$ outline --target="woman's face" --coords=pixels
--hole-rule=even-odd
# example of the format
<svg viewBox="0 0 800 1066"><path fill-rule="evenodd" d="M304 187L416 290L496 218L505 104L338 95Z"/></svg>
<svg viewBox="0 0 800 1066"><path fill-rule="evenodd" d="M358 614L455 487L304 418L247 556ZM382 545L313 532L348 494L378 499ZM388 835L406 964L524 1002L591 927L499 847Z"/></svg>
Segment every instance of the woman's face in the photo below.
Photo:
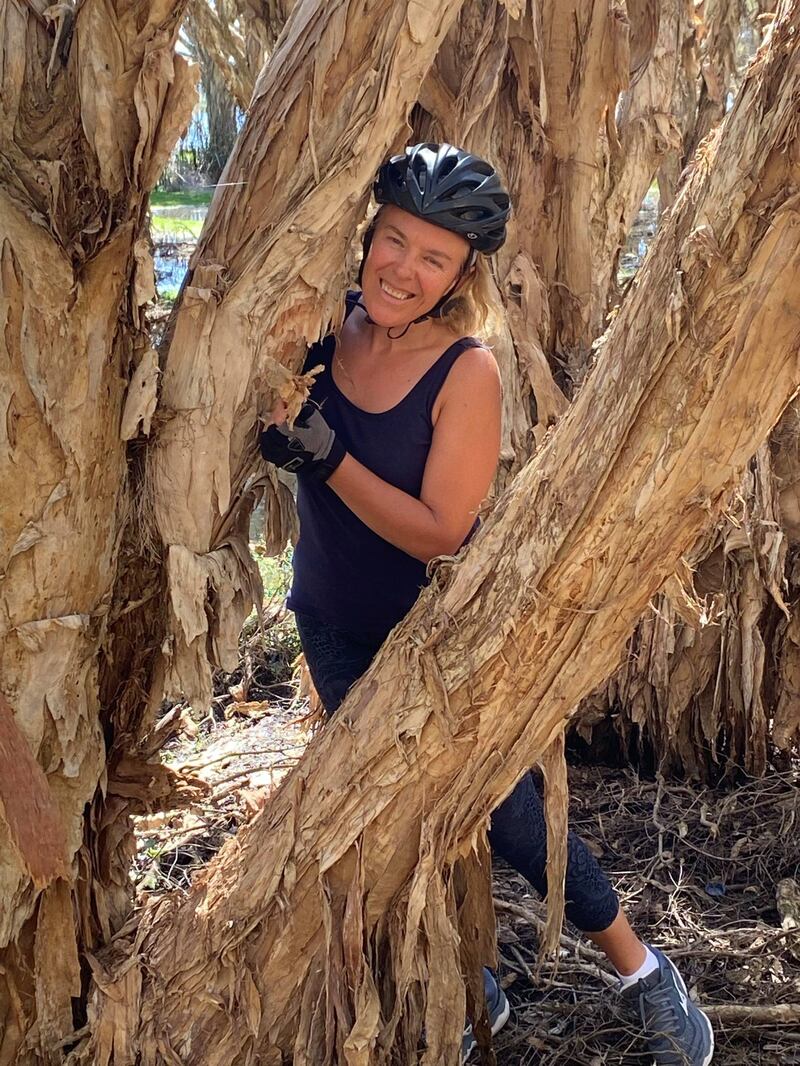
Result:
<svg viewBox="0 0 800 1066"><path fill-rule="evenodd" d="M380 210L370 249L362 274L363 300L370 317L377 324L387 328L407 324L430 310L451 288L459 276L470 251L469 243L458 235L416 217L393 205L387 205Z"/></svg>

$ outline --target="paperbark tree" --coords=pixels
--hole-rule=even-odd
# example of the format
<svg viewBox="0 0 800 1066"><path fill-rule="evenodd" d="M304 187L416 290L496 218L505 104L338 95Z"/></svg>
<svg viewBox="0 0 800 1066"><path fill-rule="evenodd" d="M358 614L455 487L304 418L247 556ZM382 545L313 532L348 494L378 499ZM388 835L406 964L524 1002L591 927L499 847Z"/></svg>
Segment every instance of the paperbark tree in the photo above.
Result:
<svg viewBox="0 0 800 1066"><path fill-rule="evenodd" d="M621 297L616 281L620 255L648 190L666 156L682 147L681 134L671 110L681 53L676 47L679 32L681 0L656 0L639 15L651 32L655 27L655 38L649 55L641 50L631 56L632 84L620 97L616 107L606 108L604 136L601 140L591 222L593 277L592 332L595 338L604 331L607 314Z"/></svg>
<svg viewBox="0 0 800 1066"><path fill-rule="evenodd" d="M191 0L189 12L194 37L207 54L240 110L247 111L258 75L273 48L296 0Z"/></svg>
<svg viewBox="0 0 800 1066"><path fill-rule="evenodd" d="M204 46L190 7L183 25L181 40L192 59L199 66L203 100L208 126L208 142L204 149L201 165L211 183L216 184L233 148L238 133L237 105L221 72L219 65Z"/></svg>
<svg viewBox="0 0 800 1066"><path fill-rule="evenodd" d="M560 65L554 52L546 71L541 60L542 25L552 21L545 6L509 13L500 3L467 2L438 54L412 115L413 139L445 139L467 144L497 162L508 178L517 210L507 244L496 260L498 294L506 311L503 326L492 341L504 378L504 440L496 491L501 490L567 407L565 397L553 378L553 371L568 391L584 376L590 343L603 331L608 305L619 300L614 281L618 256L648 185L666 156L682 161L696 125L699 78L696 33L698 25L703 70L730 69L730 61L714 53L719 41L730 45L731 35L714 29L721 20L729 27L739 7L733 3L707 5L696 23L682 0L626 4L627 25L620 18L622 9L590 12L588 5L560 28L565 36ZM585 704L580 729L597 744L610 709L619 746L666 770L707 778L726 764L761 773L765 766L771 727L763 703L780 690L784 718L791 707L779 658L796 647L773 612L782 610L768 589L780 586L775 555L758 567L765 577L756 594L765 610L753 611L755 588L745 597L740 587L747 560L720 569L712 544L734 544L724 529L705 547L695 551L699 588L714 588L717 611L727 622L699 633L700 608L690 622L687 607L662 596L655 612L648 608L618 674ZM587 114L573 129L587 131L593 125L598 161L591 185L591 227L564 225L558 204L575 205L574 195L559 196L549 183L562 181L542 118L549 97L557 101L567 85L571 99L558 105L572 115ZM550 293L568 286L569 263L578 263L591 280L591 297L569 303L571 315L579 304L585 317L580 343L567 361L552 328ZM565 72L569 57L600 50L604 39L615 39L614 54L627 54L631 83L613 107L616 85L605 63L603 93L592 93L582 84L596 69L582 61L576 79ZM284 507L270 512L270 547L282 549L292 502L280 485ZM561 146L561 155L588 153L589 133ZM731 659L739 634L753 626L757 625L740 658ZM782 747L792 746L794 730L781 727L774 732ZM763 681L751 696L747 680L753 670ZM724 660L724 684L715 684Z"/></svg>
<svg viewBox="0 0 800 1066"><path fill-rule="evenodd" d="M534 11L526 4L516 18L496 0L469 0L445 40L412 113L413 140L447 141L464 146L496 163L508 185L515 208L504 247L494 260L497 304L506 311L495 335L486 338L492 345L501 370L504 396L503 431L500 466L494 492L500 491L527 460L548 429L566 411L568 400L555 382L547 358L550 318L546 287L541 272L535 230L546 198L542 159L546 144L538 102L540 66Z"/></svg>
<svg viewBox="0 0 800 1066"><path fill-rule="evenodd" d="M256 415L278 390L297 403L303 384L289 372L341 303L347 243L379 159L403 141L402 123L459 3L445 4L434 15L415 4L301 5L257 91L250 125L229 168L232 177L249 184L216 200L161 367L141 328L141 306L149 298L152 271L140 233L146 197L190 109L194 79L172 50L180 8L139 3L108 10L87 0L76 13L60 8L51 27L34 5L6 10L3 28L4 87L0 160L3 396L6 411L3 483L21 507L3 510L0 677L14 717L8 753L26 746L37 756L64 826L41 865L31 856L29 830L6 804L0 826L3 857L0 922L0 1063L57 1060L59 1044L81 1020L89 954L112 937L129 914L130 815L174 794L179 784L153 759L169 723L150 733L166 681L204 701L211 666L230 663L240 618L253 591L243 532L249 500L266 476L253 464ZM511 36L514 61L530 46L522 35ZM119 1028L114 1054L126 1055L126 1030Z"/></svg>
<svg viewBox="0 0 800 1066"><path fill-rule="evenodd" d="M799 542L791 518L783 515L793 496L781 486L798 481L794 468L796 421L789 412L768 449L762 451L740 487L735 512L691 551L695 593L690 599L680 590L662 593L641 620L612 679L583 704L577 730L593 747L611 757L634 758L647 768L708 780L742 769L756 776L800 740L800 709L792 682L796 646L789 607L799 599L792 563ZM741 76L732 59L740 22L753 17L748 4L714 2L695 10L694 23L680 15L681 2L661 4L662 25L671 16L670 35L684 43L671 106L677 110L669 124L680 135L672 140L672 181L692 155L683 145L696 144L723 115L724 98ZM599 225L597 234L610 237L612 229ZM781 473L777 476L773 467L779 456ZM600 271L608 261L596 256ZM702 76L697 75L697 44Z"/></svg>
<svg viewBox="0 0 800 1066"><path fill-rule="evenodd" d="M451 864L480 838L490 811L532 762L545 756L580 697L609 670L648 599L680 568L682 556L726 505L745 468L800 383L800 241L798 185L800 178L800 2L785 4L769 45L752 68L721 136L689 178L614 324L588 383L538 456L524 468L457 565L445 565L326 728L264 809L215 860L185 898L154 901L127 943L120 939L95 968L99 988L92 1010L93 1040L84 1050L99 1063L280 1063L286 1056L307 1063L415 1061L424 1024L427 1063L457 1060L464 1009Z"/></svg>
<svg viewBox="0 0 800 1066"><path fill-rule="evenodd" d="M121 532L136 501L127 475L124 431L128 403L152 354L142 324L142 306L152 295L152 264L142 232L147 197L192 109L195 75L173 49L182 12L181 2L133 0L110 6L87 0L80 7L4 4L0 33L3 90L0 100L0 371L2 520L0 524L0 683L12 712L7 724L12 739L0 752L0 776L12 780L6 759L23 744L34 754L44 778L42 793L58 811L60 866L44 855L33 864L21 827L0 810L0 1060L9 1064L42 1055L73 1029L72 1001L83 993L79 953L106 939L115 923L117 885L103 884L115 843L105 833L126 786L116 740L128 730L125 703L100 690L101 657L123 669L130 658L124 643L111 644L125 601L114 594L133 544ZM135 576L126 586L133 600L138 586Z"/></svg>
<svg viewBox="0 0 800 1066"><path fill-rule="evenodd" d="M593 242L590 231L575 219L589 215L589 199L597 200L595 178L584 173L585 158L598 144L604 116L612 115L620 89L648 69L658 29L658 6L653 2L629 3L627 19L621 6L578 2L566 18L562 6L547 2L510 12L499 3L475 0L466 4L437 57L412 116L414 138L462 143L495 162L508 182L515 210L507 241L495 260L498 295L506 313L502 328L492 340L504 381L504 435L498 484L502 488L566 409L567 401L553 374L569 393L583 374L581 362L604 320L605 299L598 300L594 291L569 301L560 296L552 309L552 293L572 292L580 278L610 278L618 249ZM645 190L624 219L613 224L614 237L622 240ZM567 359L561 330L580 338ZM595 208L596 228L604 228L603 213ZM575 308L588 320L576 326Z"/></svg>
<svg viewBox="0 0 800 1066"><path fill-rule="evenodd" d="M319 335L344 279L345 245L363 210L370 177L395 138L459 3L443 3L432 14L415 3L304 3L265 77L237 158L243 180L216 201L175 325L175 353L158 359L143 330L141 306L153 295L152 263L141 235L147 198L194 103L194 76L173 50L182 10L178 4L136 2L109 9L88 0L76 12L61 8L53 30L34 5L4 10L0 241L2 293L3 486L15 506L3 508L0 679L13 714L13 743L1 755L27 744L43 769L62 822L63 842L55 834L52 855L34 864L25 827L12 815L0 817L0 1063L50 1062L84 1013L89 953L110 939L131 912L129 868L133 847L130 816L177 794L182 784L153 758L169 721L152 730L165 682L189 676L188 693L207 699L211 663L228 662L245 605L254 599L254 570L241 536L258 412L278 387L296 390L296 381L273 357L299 359L303 344ZM294 198L304 203L290 234L283 230ZM168 629L168 605L183 628ZM189 502L177 492L196 478ZM277 237L284 243L275 259L268 254Z"/></svg>
<svg viewBox="0 0 800 1066"><path fill-rule="evenodd" d="M702 30L700 44L700 83L696 117L693 130L685 146L685 158L692 158L700 143L723 118L726 110L728 94L733 90L736 72L736 46L741 26L744 6L742 0L704 0L702 8Z"/></svg>

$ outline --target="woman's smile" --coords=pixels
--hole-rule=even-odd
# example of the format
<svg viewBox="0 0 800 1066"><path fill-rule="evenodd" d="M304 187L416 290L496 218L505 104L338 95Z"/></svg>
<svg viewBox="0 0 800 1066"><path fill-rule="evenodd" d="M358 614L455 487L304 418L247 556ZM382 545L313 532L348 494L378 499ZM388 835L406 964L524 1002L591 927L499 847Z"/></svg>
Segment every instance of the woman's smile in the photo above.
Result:
<svg viewBox="0 0 800 1066"><path fill-rule="evenodd" d="M380 285L382 292L396 302L401 302L414 298L414 294L390 285L385 279L381 278Z"/></svg>

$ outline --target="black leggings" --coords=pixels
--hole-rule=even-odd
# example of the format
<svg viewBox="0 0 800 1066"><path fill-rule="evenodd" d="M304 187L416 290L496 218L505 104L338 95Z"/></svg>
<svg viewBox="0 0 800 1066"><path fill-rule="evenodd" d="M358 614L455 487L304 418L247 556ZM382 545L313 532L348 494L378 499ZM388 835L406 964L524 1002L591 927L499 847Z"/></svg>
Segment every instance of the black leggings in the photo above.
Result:
<svg viewBox="0 0 800 1066"><path fill-rule="evenodd" d="M298 631L306 661L317 691L328 716L336 711L351 685L365 672L384 639L378 636L368 638L350 633L300 612L295 612ZM543 898L547 893L546 866L546 824L542 801L532 776L529 772L520 781L512 793L492 814L489 838L493 850L528 880ZM608 928L618 913L619 903L610 882L581 838L569 831L566 882L566 917L583 932L598 932Z"/></svg>

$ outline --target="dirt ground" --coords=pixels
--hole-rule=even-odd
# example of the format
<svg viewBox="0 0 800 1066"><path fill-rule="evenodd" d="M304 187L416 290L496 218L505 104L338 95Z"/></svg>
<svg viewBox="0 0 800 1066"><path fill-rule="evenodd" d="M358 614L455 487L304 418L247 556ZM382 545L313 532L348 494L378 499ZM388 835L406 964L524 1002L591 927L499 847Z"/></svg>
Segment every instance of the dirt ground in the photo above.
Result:
<svg viewBox="0 0 800 1066"><path fill-rule="evenodd" d="M718 1066L800 1066L800 767L716 790L636 778L635 774L598 766L573 766L570 771L572 827L584 837L611 877L636 930L676 960L693 995L714 1014ZM186 809L139 818L136 877L140 893L186 890L191 879L254 810L301 753L307 740L303 704L285 679L294 645L277 642L265 653L252 633L238 674L219 679L214 711L201 723L182 714L182 728L165 750L167 762L205 781L206 796ZM512 1018L495 1043L497 1066L643 1066L650 1063L637 1034L636 1019L625 1013L606 963L576 931L565 926L559 960L537 966L538 935L545 910L525 879L500 864L494 874L500 975L512 1004Z"/></svg>

